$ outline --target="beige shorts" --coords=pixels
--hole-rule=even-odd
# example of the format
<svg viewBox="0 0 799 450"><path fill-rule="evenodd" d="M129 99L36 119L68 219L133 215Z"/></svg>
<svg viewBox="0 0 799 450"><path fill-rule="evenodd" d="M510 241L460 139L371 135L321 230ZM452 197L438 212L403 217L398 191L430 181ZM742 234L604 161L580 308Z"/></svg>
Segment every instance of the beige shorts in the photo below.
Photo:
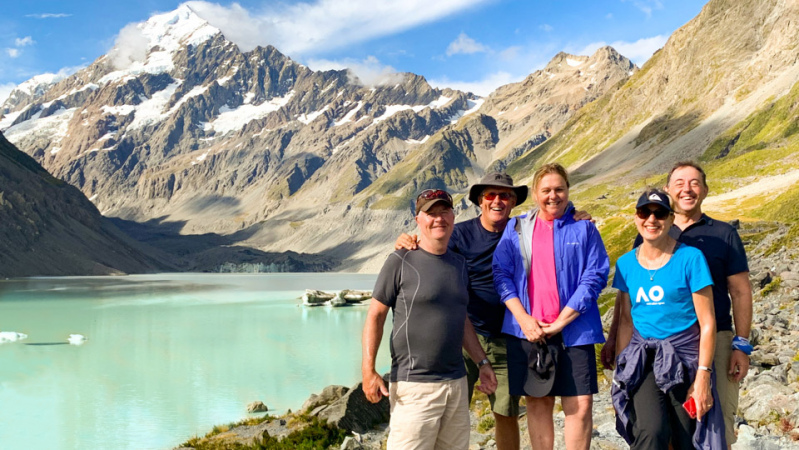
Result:
<svg viewBox="0 0 799 450"><path fill-rule="evenodd" d="M469 445L470 427L466 376L459 379L439 382L395 382L390 384L390 428L387 445L388 450L422 449L439 450L467 450Z"/></svg>
<svg viewBox="0 0 799 450"><path fill-rule="evenodd" d="M735 415L738 409L739 387L739 383L729 379L728 375L729 367L729 362L732 351L731 345L734 334L732 331L721 331L717 333L714 360L716 376L716 386L720 401L724 418L726 440L728 445L732 445L737 440L734 427L735 421Z"/></svg>

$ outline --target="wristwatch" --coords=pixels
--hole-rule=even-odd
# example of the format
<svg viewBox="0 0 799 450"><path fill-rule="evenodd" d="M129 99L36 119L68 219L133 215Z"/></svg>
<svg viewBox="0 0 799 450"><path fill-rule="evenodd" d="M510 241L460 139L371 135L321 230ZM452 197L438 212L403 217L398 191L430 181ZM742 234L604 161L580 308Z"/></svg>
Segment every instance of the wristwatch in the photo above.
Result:
<svg viewBox="0 0 799 450"><path fill-rule="evenodd" d="M482 368L482 366L483 366L490 363L491 362L487 359L485 358L483 359L477 363L478 368Z"/></svg>
<svg viewBox="0 0 799 450"><path fill-rule="evenodd" d="M706 371L710 373L712 373L712 369L710 367L706 366L699 365L698 368L698 370L702 370Z"/></svg>

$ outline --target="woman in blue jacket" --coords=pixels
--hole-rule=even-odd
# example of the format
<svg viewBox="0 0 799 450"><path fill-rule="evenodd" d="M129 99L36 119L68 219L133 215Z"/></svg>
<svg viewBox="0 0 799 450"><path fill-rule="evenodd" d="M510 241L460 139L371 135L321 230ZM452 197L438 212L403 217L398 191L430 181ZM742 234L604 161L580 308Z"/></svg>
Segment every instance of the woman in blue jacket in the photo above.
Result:
<svg viewBox="0 0 799 450"><path fill-rule="evenodd" d="M667 450L670 443L675 450L695 449L726 449L723 419L716 392L712 387L712 367L716 333L713 307L711 274L702 252L695 248L681 244L669 235L675 217L668 194L652 189L643 193L636 204L635 225L643 240L641 245L618 259L613 286L621 291L616 370L612 390L613 403L617 413L617 429L633 449ZM697 421L693 420L681 404L687 400L694 405Z"/></svg>
<svg viewBox="0 0 799 450"><path fill-rule="evenodd" d="M536 171L533 182L533 191L538 210L510 220L494 254L493 267L495 287L507 309L501 331L506 335L511 395L525 395L530 436L533 449L552 449L554 445L553 409L556 396L560 396L565 416L565 439L568 450L589 449L592 426L592 395L598 392L594 344L604 342L601 321L596 300L607 283L609 260L598 231L591 221L574 221L574 209L569 200L569 184L567 171L560 164L546 164Z"/></svg>

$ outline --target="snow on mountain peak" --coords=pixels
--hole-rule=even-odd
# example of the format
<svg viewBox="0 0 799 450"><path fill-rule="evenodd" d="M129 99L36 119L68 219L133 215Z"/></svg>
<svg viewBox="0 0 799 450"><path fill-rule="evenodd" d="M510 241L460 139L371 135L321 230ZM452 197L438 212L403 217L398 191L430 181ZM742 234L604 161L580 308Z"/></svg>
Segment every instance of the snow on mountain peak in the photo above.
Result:
<svg viewBox="0 0 799 450"><path fill-rule="evenodd" d="M208 22L201 18L186 4L182 4L174 11L153 16L145 22L140 24L139 28L144 36L148 38L151 48L157 46L168 52L173 52L180 48L182 44L191 45L198 45L221 31L217 28L212 26Z"/></svg>
<svg viewBox="0 0 799 450"><path fill-rule="evenodd" d="M188 5L182 4L176 10L150 17L147 21L128 25L121 30L109 55L112 65L119 70L105 76L103 82L121 78L126 75L142 73L161 73L170 71L174 66L172 62L173 54L184 46L196 46L221 32L198 16Z"/></svg>

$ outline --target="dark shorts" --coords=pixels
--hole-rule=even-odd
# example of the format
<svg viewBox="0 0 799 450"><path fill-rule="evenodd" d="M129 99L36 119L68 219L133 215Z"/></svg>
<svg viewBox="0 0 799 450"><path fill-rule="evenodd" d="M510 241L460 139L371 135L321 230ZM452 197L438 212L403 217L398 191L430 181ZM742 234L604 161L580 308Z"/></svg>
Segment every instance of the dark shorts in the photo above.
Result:
<svg viewBox="0 0 799 450"><path fill-rule="evenodd" d="M558 352L558 359L554 384L548 396L569 396L590 395L598 393L596 357L595 348L593 344L570 347L562 347L562 340L559 334L550 340L550 345L554 345ZM531 346L530 342L505 334L507 344L508 374L511 395L527 395L524 390L528 367L527 356Z"/></svg>

